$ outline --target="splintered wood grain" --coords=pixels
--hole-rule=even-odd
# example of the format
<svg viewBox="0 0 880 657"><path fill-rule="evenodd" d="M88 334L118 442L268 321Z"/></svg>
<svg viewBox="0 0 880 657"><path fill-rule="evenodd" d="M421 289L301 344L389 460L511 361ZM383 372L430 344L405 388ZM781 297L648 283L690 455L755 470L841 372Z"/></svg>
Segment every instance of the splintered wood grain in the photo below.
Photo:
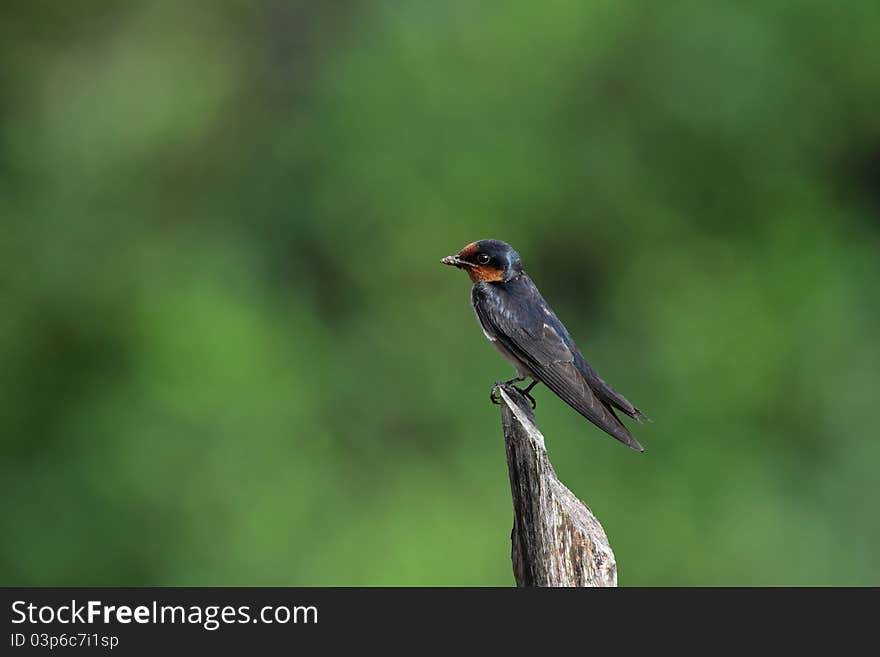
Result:
<svg viewBox="0 0 880 657"><path fill-rule="evenodd" d="M514 574L518 586L569 587L612 587L617 585L617 572L615 558L603 528L586 504L577 498L557 477L548 457L543 436L536 426L530 405L512 386L502 385L498 387L502 400L501 408L514 512L514 524L512 532L512 558Z"/></svg>

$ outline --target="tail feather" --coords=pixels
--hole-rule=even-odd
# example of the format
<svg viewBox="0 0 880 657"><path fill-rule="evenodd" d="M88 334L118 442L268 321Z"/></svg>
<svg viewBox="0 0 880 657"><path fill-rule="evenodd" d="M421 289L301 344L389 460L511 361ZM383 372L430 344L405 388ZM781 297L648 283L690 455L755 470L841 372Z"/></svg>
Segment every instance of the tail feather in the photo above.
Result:
<svg viewBox="0 0 880 657"><path fill-rule="evenodd" d="M644 413L639 409L628 402L629 406L625 407L614 402L610 402L613 406L635 421L639 423L652 422L651 418Z"/></svg>
<svg viewBox="0 0 880 657"><path fill-rule="evenodd" d="M595 371L591 366L584 362L584 366L582 372L586 380L598 398L607 405L612 406L639 423L650 422L650 418L604 381Z"/></svg>
<svg viewBox="0 0 880 657"><path fill-rule="evenodd" d="M644 447L632 435L623 423L619 418L610 404L603 402L603 406L607 409L609 413L616 421L619 426L618 431L612 434L616 438L634 450L640 452L645 452Z"/></svg>

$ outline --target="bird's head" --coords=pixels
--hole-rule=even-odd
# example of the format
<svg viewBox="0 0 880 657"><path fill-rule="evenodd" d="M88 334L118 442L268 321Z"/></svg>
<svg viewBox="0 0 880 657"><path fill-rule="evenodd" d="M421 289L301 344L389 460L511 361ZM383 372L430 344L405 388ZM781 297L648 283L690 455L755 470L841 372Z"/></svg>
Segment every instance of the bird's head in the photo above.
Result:
<svg viewBox="0 0 880 657"><path fill-rule="evenodd" d="M440 261L444 264L457 267L466 270L473 282L506 282L523 272L519 255L509 244L498 240L488 239L471 243L466 246L456 255L447 256Z"/></svg>

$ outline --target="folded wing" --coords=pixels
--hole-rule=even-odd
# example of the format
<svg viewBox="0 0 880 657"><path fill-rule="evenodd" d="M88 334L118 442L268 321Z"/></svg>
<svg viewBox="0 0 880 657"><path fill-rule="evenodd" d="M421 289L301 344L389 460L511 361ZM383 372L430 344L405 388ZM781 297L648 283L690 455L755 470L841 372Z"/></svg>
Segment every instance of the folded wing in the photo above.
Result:
<svg viewBox="0 0 880 657"><path fill-rule="evenodd" d="M486 326L491 326L504 347L523 361L537 378L574 409L607 433L637 451L643 451L642 447L617 417L610 406L598 398L577 366L575 354L560 334L564 329L554 327L560 323L549 309L543 311L548 321L538 315L531 316L528 309L511 304L506 307L504 312L493 310L494 304L475 303L475 308L481 322Z"/></svg>

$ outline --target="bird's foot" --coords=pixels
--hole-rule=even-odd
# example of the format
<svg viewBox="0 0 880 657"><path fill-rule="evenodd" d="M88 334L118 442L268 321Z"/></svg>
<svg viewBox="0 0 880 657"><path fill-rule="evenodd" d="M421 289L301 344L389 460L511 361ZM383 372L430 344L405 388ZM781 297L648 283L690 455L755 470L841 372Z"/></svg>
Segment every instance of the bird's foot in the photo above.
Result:
<svg viewBox="0 0 880 657"><path fill-rule="evenodd" d="M505 381L496 381L490 390L490 400L492 403L497 405L501 403L501 399L498 390L499 387L505 385L509 385L513 386L514 383L526 380L522 377L518 377Z"/></svg>
<svg viewBox="0 0 880 657"><path fill-rule="evenodd" d="M529 391L530 391L534 384L525 389L522 389L514 385L515 382L523 381L525 378L516 378L504 382L496 381L490 391L490 401L496 405L501 403L499 388L504 385L507 385L512 387L529 401L533 410L536 408L536 401Z"/></svg>
<svg viewBox="0 0 880 657"><path fill-rule="evenodd" d="M501 403L501 399L499 391L499 387L505 383L496 381L493 385L490 390L490 400L492 404L498 405Z"/></svg>

